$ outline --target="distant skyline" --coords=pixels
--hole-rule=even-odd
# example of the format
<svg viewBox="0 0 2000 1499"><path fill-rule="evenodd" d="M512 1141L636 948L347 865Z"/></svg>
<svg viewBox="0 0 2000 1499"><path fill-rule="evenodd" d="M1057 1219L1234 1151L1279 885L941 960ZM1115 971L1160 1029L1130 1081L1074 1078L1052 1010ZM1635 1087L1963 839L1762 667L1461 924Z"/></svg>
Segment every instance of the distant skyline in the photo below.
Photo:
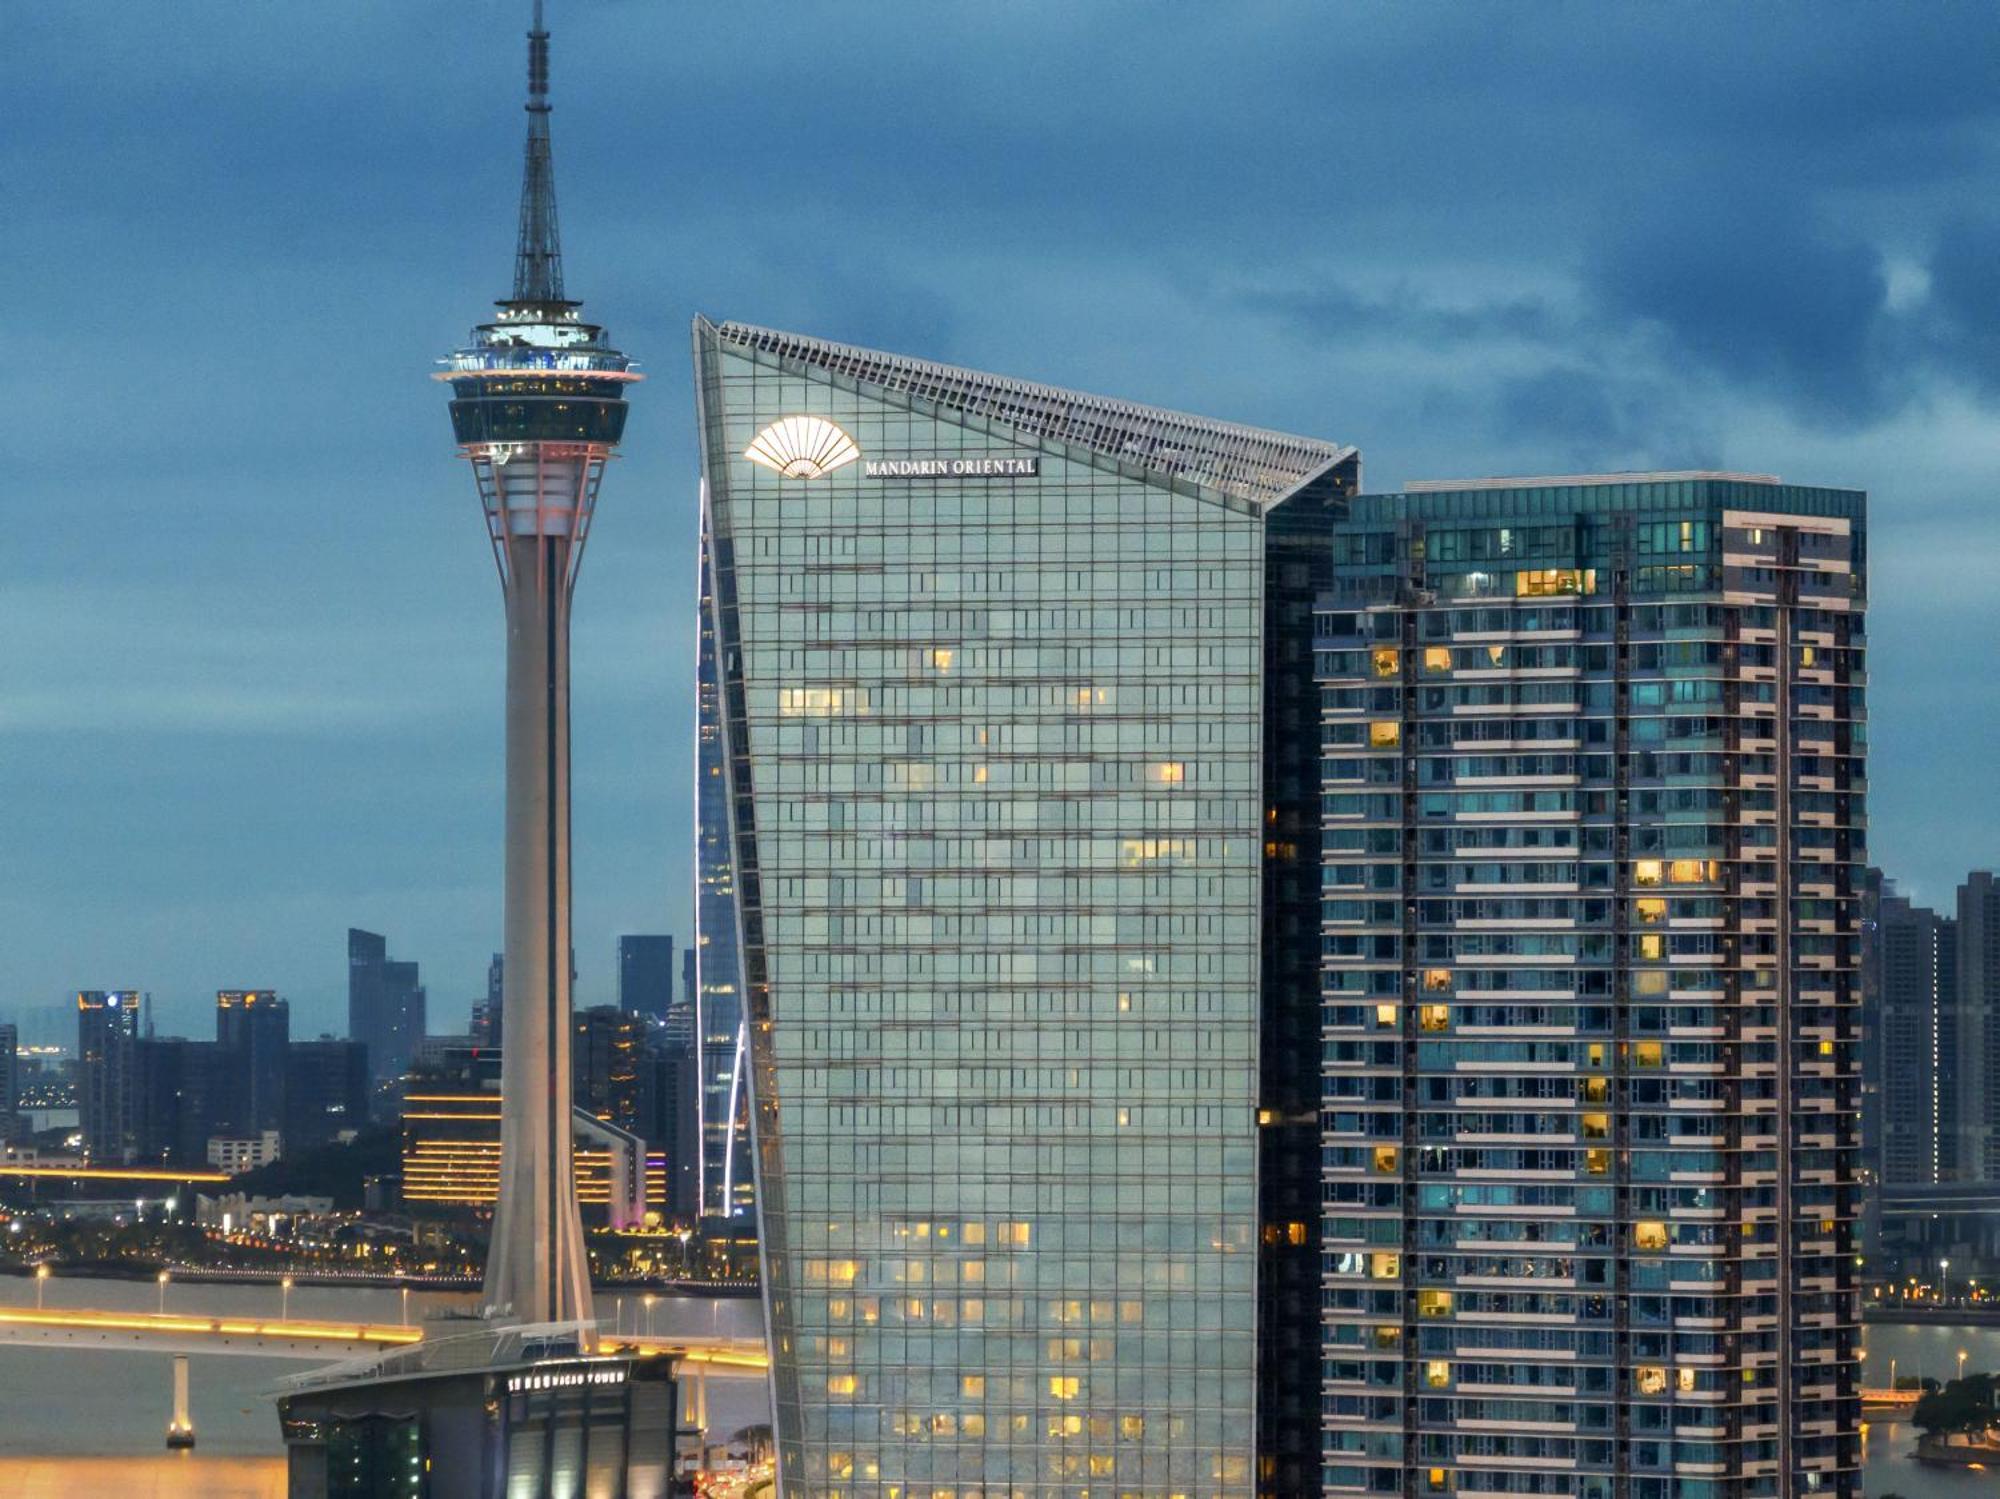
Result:
<svg viewBox="0 0 2000 1499"><path fill-rule="evenodd" d="M686 330L696 310L1359 445L1366 489L1471 474L1720 466L1871 491L1872 858L1922 904L1944 905L1967 869L2000 863L2000 689L1973 652L2000 615L2000 102L1989 82L1999 23L1989 5L1701 7L1063 4L686 7L608 0L551 0L555 148L569 287L647 368L587 562L574 639L578 1003L615 1003L618 934L690 931L696 472ZM432 369L510 284L527 0L356 0L344 5L193 3L23 8L0 55L11 126L0 145L7 547L0 555L0 1017L115 984L150 990L160 1030L201 1034L219 987L278 988L302 1037L345 1028L345 929L364 926L422 965L437 1027L460 1025L499 943L501 644L492 565Z"/></svg>

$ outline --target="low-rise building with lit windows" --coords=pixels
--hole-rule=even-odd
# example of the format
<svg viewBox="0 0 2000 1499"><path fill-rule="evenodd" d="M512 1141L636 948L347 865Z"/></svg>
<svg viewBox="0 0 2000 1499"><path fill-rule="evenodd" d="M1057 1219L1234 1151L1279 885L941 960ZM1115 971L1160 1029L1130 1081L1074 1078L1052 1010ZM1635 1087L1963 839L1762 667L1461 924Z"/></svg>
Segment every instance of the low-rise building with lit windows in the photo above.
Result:
<svg viewBox="0 0 2000 1499"><path fill-rule="evenodd" d="M1592 1499L1861 1494L1856 1279L1859 907L1865 819L1864 495L1707 473L1492 480L1357 497L1335 531L1335 588L1320 610L1316 643L1323 718L1325 1493L1534 1494Z"/></svg>
<svg viewBox="0 0 2000 1499"><path fill-rule="evenodd" d="M491 1208L497 1199L500 1163L501 1094L496 1090L431 1087L406 1096L402 1132L402 1198L411 1209ZM619 1230L643 1225L647 1205L645 1147L642 1139L579 1108L573 1111L573 1151L578 1200L587 1220Z"/></svg>

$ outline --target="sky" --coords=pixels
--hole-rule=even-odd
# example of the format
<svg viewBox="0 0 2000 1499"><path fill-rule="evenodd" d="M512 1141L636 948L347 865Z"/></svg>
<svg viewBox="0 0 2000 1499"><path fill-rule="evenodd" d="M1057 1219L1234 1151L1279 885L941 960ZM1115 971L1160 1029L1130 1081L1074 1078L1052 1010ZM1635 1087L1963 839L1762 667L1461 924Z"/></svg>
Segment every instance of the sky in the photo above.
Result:
<svg viewBox="0 0 2000 1499"><path fill-rule="evenodd" d="M2000 622L2000 12L1989 4L1493 5L1042 1L695 6L687 0L550 0L556 166L569 290L648 371L600 504L575 609L573 725L578 1002L613 999L617 933L690 930L696 487L687 325L702 312L1359 445L1370 490L1427 477L1722 466L1871 492L1872 856L1924 901L1948 903L1965 870L2000 863L2000 694L1987 648ZM344 928L367 926L424 967L434 1030L460 1029L499 936L502 632L494 567L433 369L511 281L527 0L103 0L10 8L0 70L0 516L0 1013L57 1026L66 990L146 988L162 1032L206 1033L217 987L276 987L293 1000L295 1035L345 1027Z"/></svg>

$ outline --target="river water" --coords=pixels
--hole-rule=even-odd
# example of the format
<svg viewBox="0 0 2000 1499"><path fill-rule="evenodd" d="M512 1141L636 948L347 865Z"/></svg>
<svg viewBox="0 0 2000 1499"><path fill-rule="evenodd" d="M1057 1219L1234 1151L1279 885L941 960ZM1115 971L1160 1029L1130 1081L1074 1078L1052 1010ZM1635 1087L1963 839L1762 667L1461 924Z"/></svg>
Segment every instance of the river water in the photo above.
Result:
<svg viewBox="0 0 2000 1499"><path fill-rule="evenodd" d="M191 1414L198 1436L195 1450L169 1453L163 1441L171 1406L171 1355L140 1352L0 1345L0 1499L285 1499L285 1463L271 1391L282 1378L315 1367L310 1361L220 1355L190 1357ZM753 1334L762 1316L755 1300L659 1296L648 1310L639 1294L601 1292L597 1310L606 1321L632 1332ZM300 1285L289 1292L290 1316L396 1324L403 1315L403 1297L395 1288ZM167 1311L277 1317L286 1307L278 1285L170 1283L166 1289ZM46 1307L158 1310L161 1292L152 1282L57 1277L45 1283ZM711 1438L769 1418L765 1387L758 1379L716 1379L709 1386ZM472 1295L410 1292L409 1319L471 1308ZM34 1306L37 1286L32 1279L0 1276L0 1305Z"/></svg>
<svg viewBox="0 0 2000 1499"><path fill-rule="evenodd" d="M307 1362L219 1355L191 1358L192 1413L199 1438L194 1452L167 1453L162 1442L170 1407L171 1357L163 1354L0 1346L0 1497L21 1499L284 1499L284 1463L270 1391L282 1377L313 1367ZM1969 1371L2000 1370L2000 1329L1877 1326L1867 1329L1867 1383L1887 1385L1892 1374L1951 1378L1963 1348ZM1868 1434L1865 1488L1868 1499L2000 1499L2000 1472L1929 1468L1909 1458L1916 1434L1907 1424L1873 1422ZM638 1294L600 1293L597 1307L606 1320L629 1331L750 1333L760 1315L755 1301L659 1296L649 1313ZM289 1295L292 1316L396 1323L403 1313L396 1289L299 1285ZM167 1310L276 1316L283 1296L276 1285L169 1284ZM159 1289L151 1283L55 1278L46 1284L47 1305L152 1310L159 1306ZM764 1385L756 1380L717 1380L710 1385L711 1434L718 1437L768 1417ZM410 1319L471 1306L471 1295L410 1293ZM0 1276L0 1304L33 1305L33 1280Z"/></svg>

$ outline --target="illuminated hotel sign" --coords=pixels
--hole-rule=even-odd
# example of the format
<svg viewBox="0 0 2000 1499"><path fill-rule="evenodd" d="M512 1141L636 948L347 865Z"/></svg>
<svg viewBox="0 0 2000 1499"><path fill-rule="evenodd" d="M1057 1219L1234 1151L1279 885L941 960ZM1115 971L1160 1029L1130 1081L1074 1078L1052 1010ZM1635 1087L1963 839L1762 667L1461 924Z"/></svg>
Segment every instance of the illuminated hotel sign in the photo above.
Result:
<svg viewBox="0 0 2000 1499"><path fill-rule="evenodd" d="M864 477L883 479L964 478L972 479L1032 477L1039 475L1039 455L1010 455L993 457L927 457L877 460L864 460Z"/></svg>

